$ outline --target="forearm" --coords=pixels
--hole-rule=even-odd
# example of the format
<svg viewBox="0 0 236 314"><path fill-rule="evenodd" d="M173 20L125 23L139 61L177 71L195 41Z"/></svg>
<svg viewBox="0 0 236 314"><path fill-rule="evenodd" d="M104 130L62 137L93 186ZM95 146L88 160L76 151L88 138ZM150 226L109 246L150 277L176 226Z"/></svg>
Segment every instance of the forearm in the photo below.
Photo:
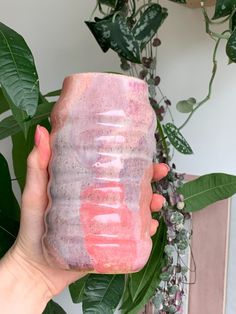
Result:
<svg viewBox="0 0 236 314"><path fill-rule="evenodd" d="M0 261L0 312L6 314L41 314L46 306L51 297L49 292L46 286L35 275L23 261L18 262L10 252Z"/></svg>

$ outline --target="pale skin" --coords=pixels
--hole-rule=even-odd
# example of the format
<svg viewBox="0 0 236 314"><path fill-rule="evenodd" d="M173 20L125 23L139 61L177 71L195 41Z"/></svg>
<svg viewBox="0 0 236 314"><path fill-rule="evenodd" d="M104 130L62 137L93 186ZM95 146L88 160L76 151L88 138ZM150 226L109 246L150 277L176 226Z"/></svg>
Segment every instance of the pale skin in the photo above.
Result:
<svg viewBox="0 0 236 314"><path fill-rule="evenodd" d="M85 273L57 269L49 266L43 256L41 240L44 230L44 215L48 200L46 191L48 180L48 174L47 169L51 153L49 143L49 135L46 129L40 126L37 126L35 137L35 145L27 160L27 180L22 198L20 231L14 245L0 261L0 308L2 313L7 314L11 314L15 313L22 314L38 314L42 313L48 301L63 290L68 285L85 275ZM154 179L159 180L167 175L169 169L167 165L163 164L154 164ZM161 209L164 199L161 195L154 194L150 206L151 211L157 211ZM154 234L158 226L157 222L153 220L150 233Z"/></svg>

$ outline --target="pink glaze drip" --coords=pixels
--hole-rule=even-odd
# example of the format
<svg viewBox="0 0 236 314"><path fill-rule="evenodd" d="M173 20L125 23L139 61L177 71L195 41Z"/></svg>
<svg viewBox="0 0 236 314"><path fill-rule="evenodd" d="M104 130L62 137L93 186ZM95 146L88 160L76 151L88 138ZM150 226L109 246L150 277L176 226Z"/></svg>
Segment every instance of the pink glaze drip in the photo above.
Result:
<svg viewBox="0 0 236 314"><path fill-rule="evenodd" d="M149 104L147 86L143 81L125 76L99 73L76 74L65 79L63 86L63 92L52 113L52 127L51 139L52 155L49 169L50 177L50 182L48 187L49 203L45 219L46 230L43 240L44 253L49 262L62 268L103 273L126 273L138 271L144 266L149 256L151 249L150 227L151 223L150 204L152 193L150 182L153 174L152 160L155 149L154 131L156 126L155 115Z"/></svg>

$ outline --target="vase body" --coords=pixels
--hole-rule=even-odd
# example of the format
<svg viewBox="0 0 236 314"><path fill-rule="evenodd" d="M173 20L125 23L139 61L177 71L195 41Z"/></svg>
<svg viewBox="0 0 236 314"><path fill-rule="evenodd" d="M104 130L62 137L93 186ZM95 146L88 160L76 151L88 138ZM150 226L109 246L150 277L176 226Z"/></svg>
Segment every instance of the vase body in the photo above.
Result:
<svg viewBox="0 0 236 314"><path fill-rule="evenodd" d="M51 265L65 269L102 273L127 273L139 271L146 263L150 254L152 243L150 236L150 226L151 222L150 203L152 194L151 183L153 172L152 162L155 149L155 141L154 134L156 126L155 114L149 103L147 84L140 80L121 75L97 73L81 73L67 77L64 81L61 96L55 105L51 116L52 130L50 136L50 142L52 153L49 168L49 177L48 192L49 202L45 217L45 233L43 237L43 248L45 257Z"/></svg>

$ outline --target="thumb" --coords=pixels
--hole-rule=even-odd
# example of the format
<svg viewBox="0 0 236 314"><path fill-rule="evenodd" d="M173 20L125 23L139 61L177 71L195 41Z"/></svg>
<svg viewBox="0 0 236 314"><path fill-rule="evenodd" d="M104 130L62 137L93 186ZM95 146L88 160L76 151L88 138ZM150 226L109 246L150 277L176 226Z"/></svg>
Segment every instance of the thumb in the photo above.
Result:
<svg viewBox="0 0 236 314"><path fill-rule="evenodd" d="M47 194L48 173L47 169L51 153L50 149L49 140L49 134L47 130L43 127L38 125L35 132L35 145L33 149L29 155L27 161L27 173L26 182L24 190L22 197L22 202L21 225L22 229L30 235L44 232L43 231L43 218L46 206L48 201Z"/></svg>

